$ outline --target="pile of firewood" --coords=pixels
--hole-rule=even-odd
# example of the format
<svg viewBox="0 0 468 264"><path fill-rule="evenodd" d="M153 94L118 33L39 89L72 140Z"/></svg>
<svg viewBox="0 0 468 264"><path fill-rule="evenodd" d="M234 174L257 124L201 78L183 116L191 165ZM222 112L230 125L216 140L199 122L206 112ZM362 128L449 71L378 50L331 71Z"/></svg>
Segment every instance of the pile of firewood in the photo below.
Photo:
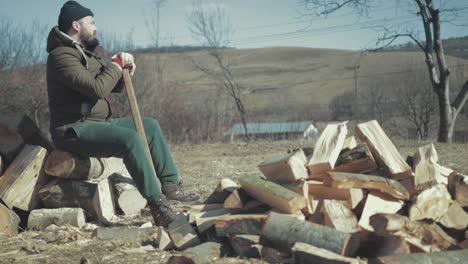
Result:
<svg viewBox="0 0 468 264"><path fill-rule="evenodd" d="M18 231L19 218L13 208L29 212L29 217L21 220L27 223L26 227L30 229L44 229L51 224L60 225L67 224L79 227L85 226L86 221L94 220L106 225L114 223L118 220L117 214L132 216L141 214L141 210L146 206L146 201L137 190L121 159L113 158L84 158L54 149L30 118L25 116L18 116L0 117L0 234L7 235L16 235Z"/></svg>
<svg viewBox="0 0 468 264"><path fill-rule="evenodd" d="M209 263L214 259L226 256L237 256L243 258L261 258L267 262L324 263L464 263L468 259L467 238L468 177L439 164L436 150L432 144L419 148L413 156L404 159L376 121L356 125L355 136L348 136L347 123L330 124L324 129L314 148L292 150L281 157L263 162L258 167L262 174L241 176L236 182L228 178L221 180L216 189L202 204L193 205L166 229L156 227L134 228L130 227L96 228L93 236L103 239L149 236L156 247L162 250L175 250L168 263ZM133 183L121 160L114 158L100 159L84 158L53 149L29 118L23 116L0 121L0 235L17 235L19 219L12 208L30 211L27 225L28 229L44 229L50 224L82 227L92 219L111 225L119 215L139 215L146 204Z"/></svg>
<svg viewBox="0 0 468 264"><path fill-rule="evenodd" d="M261 258L269 262L326 263L466 263L468 256L466 235L468 219L465 209L468 205L468 178L439 164L436 150L432 144L419 148L413 156L404 159L376 121L358 124L355 131L359 141L353 136L347 137L347 122L328 125L319 138L314 149L296 149L281 157L263 162L258 166L263 175L247 175L239 178L239 184L229 179L223 179L215 190L202 205L194 205L188 210L189 221L197 231L187 228L174 234L173 228L168 228L168 235L160 236L159 244L161 249L175 248L184 251L171 257L168 263L208 263L210 259L218 258L228 254L228 248L234 251L234 255L243 258Z"/></svg>

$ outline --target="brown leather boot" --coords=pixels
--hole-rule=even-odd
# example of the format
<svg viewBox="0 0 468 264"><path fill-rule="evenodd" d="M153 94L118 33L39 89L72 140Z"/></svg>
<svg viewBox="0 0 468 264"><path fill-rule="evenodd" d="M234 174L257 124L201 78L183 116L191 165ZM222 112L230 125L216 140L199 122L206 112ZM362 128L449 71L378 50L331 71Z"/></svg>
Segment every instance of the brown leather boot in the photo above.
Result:
<svg viewBox="0 0 468 264"><path fill-rule="evenodd" d="M148 199L148 203L150 210L151 215L152 215L155 222L155 225L160 226L167 228L171 222L172 222L177 219L177 215L171 207L166 199L162 194L160 198L154 199L155 198Z"/></svg>
<svg viewBox="0 0 468 264"><path fill-rule="evenodd" d="M190 193L185 190L182 185L182 181L180 181L180 182L176 184L172 183L168 183L162 186L162 191L165 196L170 200L175 200L185 202L192 202L200 199L200 196L194 193Z"/></svg>

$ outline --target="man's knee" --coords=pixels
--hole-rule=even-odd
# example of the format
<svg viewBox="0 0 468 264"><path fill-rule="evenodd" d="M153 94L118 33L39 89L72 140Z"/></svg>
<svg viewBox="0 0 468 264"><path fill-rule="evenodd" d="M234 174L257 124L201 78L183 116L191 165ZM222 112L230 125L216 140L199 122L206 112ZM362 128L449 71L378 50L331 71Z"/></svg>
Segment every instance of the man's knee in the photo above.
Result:
<svg viewBox="0 0 468 264"><path fill-rule="evenodd" d="M142 121L143 122L145 127L148 127L150 131L156 130L160 130L160 126L158 121L156 119L147 117L144 117Z"/></svg>

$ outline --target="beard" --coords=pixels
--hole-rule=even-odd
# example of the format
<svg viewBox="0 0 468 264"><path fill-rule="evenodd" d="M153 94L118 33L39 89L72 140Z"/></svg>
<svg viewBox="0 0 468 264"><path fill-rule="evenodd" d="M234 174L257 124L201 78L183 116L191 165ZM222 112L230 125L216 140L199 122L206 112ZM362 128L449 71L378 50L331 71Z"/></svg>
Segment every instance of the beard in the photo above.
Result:
<svg viewBox="0 0 468 264"><path fill-rule="evenodd" d="M89 37L81 40L82 43L85 47L88 50L92 52L94 51L97 46L99 46L99 41L96 37L96 32L94 32L92 36Z"/></svg>

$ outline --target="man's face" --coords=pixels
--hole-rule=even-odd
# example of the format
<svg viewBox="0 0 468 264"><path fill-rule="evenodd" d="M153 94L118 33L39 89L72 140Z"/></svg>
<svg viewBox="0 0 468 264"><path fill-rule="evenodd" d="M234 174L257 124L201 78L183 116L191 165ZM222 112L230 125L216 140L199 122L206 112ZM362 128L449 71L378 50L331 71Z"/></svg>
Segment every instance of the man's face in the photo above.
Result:
<svg viewBox="0 0 468 264"><path fill-rule="evenodd" d="M99 42L96 37L96 32L97 28L95 24L94 18L91 16L86 16L79 20L78 21L80 25L80 26L79 34L81 42L86 48L90 50L94 50L95 47L98 46Z"/></svg>

